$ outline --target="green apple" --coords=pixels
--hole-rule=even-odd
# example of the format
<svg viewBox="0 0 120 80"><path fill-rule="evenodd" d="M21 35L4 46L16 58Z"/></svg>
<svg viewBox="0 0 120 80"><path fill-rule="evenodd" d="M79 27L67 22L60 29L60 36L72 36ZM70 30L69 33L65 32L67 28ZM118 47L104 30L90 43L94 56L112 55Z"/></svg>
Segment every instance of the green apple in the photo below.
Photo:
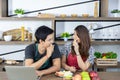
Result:
<svg viewBox="0 0 120 80"><path fill-rule="evenodd" d="M65 79L72 79L72 76L64 76Z"/></svg>
<svg viewBox="0 0 120 80"><path fill-rule="evenodd" d="M90 77L88 72L86 71L81 72L80 74L82 78L82 80L90 80Z"/></svg>
<svg viewBox="0 0 120 80"><path fill-rule="evenodd" d="M84 71L80 73L81 76L88 75L89 75L89 73L85 71Z"/></svg>
<svg viewBox="0 0 120 80"><path fill-rule="evenodd" d="M82 80L91 80L90 77L83 77Z"/></svg>

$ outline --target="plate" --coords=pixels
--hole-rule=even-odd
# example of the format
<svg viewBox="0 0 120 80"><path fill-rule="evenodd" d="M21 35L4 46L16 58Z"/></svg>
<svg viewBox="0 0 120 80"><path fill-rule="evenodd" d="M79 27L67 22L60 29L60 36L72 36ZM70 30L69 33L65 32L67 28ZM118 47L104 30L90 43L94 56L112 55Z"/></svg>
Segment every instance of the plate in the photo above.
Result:
<svg viewBox="0 0 120 80"><path fill-rule="evenodd" d="M59 77L72 77L73 75L73 73L69 71L58 71L60 72L56 72L55 75Z"/></svg>

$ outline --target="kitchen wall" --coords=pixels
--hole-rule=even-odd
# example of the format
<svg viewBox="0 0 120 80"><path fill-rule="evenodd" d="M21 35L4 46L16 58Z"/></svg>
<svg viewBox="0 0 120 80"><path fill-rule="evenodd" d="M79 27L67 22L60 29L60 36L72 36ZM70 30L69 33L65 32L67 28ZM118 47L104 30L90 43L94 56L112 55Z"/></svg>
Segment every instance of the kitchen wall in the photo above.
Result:
<svg viewBox="0 0 120 80"><path fill-rule="evenodd" d="M18 20L20 21L15 20L17 21L13 20L14 21L8 20L4 21L0 20L0 31L8 31L6 30L14 29L21 28L22 25L23 27L24 25L25 29L30 29L28 30L33 31L37 28L42 25L44 25L48 26L52 28L52 22L48 20L49 21L33 21L35 20L31 21L33 20L26 21L28 20L24 21L20 20L22 21Z"/></svg>
<svg viewBox="0 0 120 80"><path fill-rule="evenodd" d="M46 0L42 1L44 0L38 0L33 2L33 0L9 0L12 5L10 5L10 9L9 9L10 11L9 12L13 14L13 12L11 12L17 8L22 8L24 9L25 7L25 11L39 10L40 9L52 7L68 4L86 1L89 1L87 0L80 0L82 1L78 0L52 0L50 1ZM21 28L21 26L24 26L27 30L28 28L30 29L34 32L35 29L41 25L46 25L51 27L52 25L51 21L29 21L25 20L27 21L22 21L0 20L0 31L6 31L12 29ZM93 3L89 4L83 5L77 5L73 7L62 8L55 10L42 11L42 13L53 13L57 15L60 14L64 14L62 13L66 14L71 15L69 14L78 13L80 16L83 13L90 13L88 14L93 15L93 11L94 7L93 8ZM22 49L26 47L28 45L0 45L0 54L16 50ZM9 58L12 59L18 59L23 60L24 58L24 52L20 52L20 55L18 52L16 55L16 53L12 55L0 56L5 58L7 59ZM66 23L62 23L62 26L60 27L63 27L63 25L68 26L62 29L66 31L69 30L71 32L73 32L73 28L78 24L71 23L73 24L69 23L70 24ZM112 10L112 7L116 8L119 4L119 10L120 8L120 0L110 0L109 13L111 8ZM33 14L27 15L24 16L35 16L39 13L38 12ZM98 50L104 46L99 47L95 46L97 49ZM105 24L103 24L103 26L105 25L109 25L109 23ZM118 45L115 49L116 51L116 48L119 49L119 47ZM71 26L71 28L68 27ZM29 1L29 6L28 4ZM90 24L85 24L88 25ZM58 30L61 31L63 30ZM19 59L18 57L19 54ZM83 22L82 24L84 24ZM111 22L110 24L112 24ZM59 31L58 33L60 33ZM112 48L112 45L111 46Z"/></svg>
<svg viewBox="0 0 120 80"><path fill-rule="evenodd" d="M21 26L24 26L26 30L27 28L30 32L34 33L35 29L38 29L36 28L42 25L45 25L50 27L51 29L52 27L52 22L48 20L49 21L14 21L8 20L6 21L0 21L0 31L2 31L3 32L8 30L21 28ZM22 49L26 49L24 48L28 45L0 45L0 54L7 53L13 51L21 50ZM21 60L25 59L24 58L24 51L15 53L9 55L1 56L0 57L6 59Z"/></svg>
<svg viewBox="0 0 120 80"><path fill-rule="evenodd" d="M79 2L90 1L92 0L56 0L58 1L53 0L49 1L45 0L44 1L42 0L34 1L33 3L33 0L16 0L18 1L14 0L8 0L10 5L9 6L9 14L14 14L14 10L17 8L21 8L25 10L27 12L31 11L44 9L58 6L69 4L77 3ZM68 15L76 13L77 14L81 16L83 13L87 13L91 16L93 16L94 12L93 13L94 9L94 2L90 2L92 3L88 3L76 5L68 7L55 9L43 11L40 12L45 13L52 13L57 15L62 14L66 14ZM110 12L112 11L110 10L116 9L120 9L120 0L107 0L109 1L108 10L108 16L113 16ZM32 15L34 16L38 14L38 12L37 12L35 13L34 13L26 15L26 16L30 16ZM29 1L29 5L26 6L26 2L27 4ZM22 3L22 7L21 5ZM37 6L34 6L35 5Z"/></svg>
<svg viewBox="0 0 120 80"><path fill-rule="evenodd" d="M108 8L108 16L113 16L111 13L112 10L115 9L119 9L120 11L120 0L109 0L109 1L108 5L109 3Z"/></svg>
<svg viewBox="0 0 120 80"><path fill-rule="evenodd" d="M19 50L26 49L24 48L28 45L0 45L0 54L11 52ZM24 51L20 51L22 52L18 52L6 55L2 56L0 56L0 58L2 58L6 60L12 59L15 60L24 60Z"/></svg>
<svg viewBox="0 0 120 80"><path fill-rule="evenodd" d="M67 32L71 33L70 34L74 32L74 28L79 25L84 25L90 30L91 30L90 28L92 25L92 29L101 28L99 27L104 27L117 24L120 23L119 21L111 22L113 21L86 21L88 22L82 21L71 21L61 22L63 21L59 22L59 20L56 24L56 30L57 30L60 32L56 32L56 36L60 35L60 33ZM94 33L92 33L92 38L95 39L120 39L120 34L119 36L120 32L119 33L120 29L120 24L119 26L115 26L110 28L101 29L101 30L94 31ZM64 29L60 28L63 27L64 27Z"/></svg>
<svg viewBox="0 0 120 80"><path fill-rule="evenodd" d="M10 13L8 14L14 14L14 10L18 8L22 8L23 9L27 12L31 11L44 9L58 6L66 5L80 2L90 1L92 0L49 0L51 1L43 0L35 0L37 1L29 0L16 0L18 1L14 0L9 0L9 5L10 3L9 7L9 11ZM40 12L43 13L52 13L56 15L63 14L72 15L70 14L75 14L82 15L83 13L87 13L91 16L93 16L94 12L93 13L94 9L94 2L90 2L92 3L88 3L76 5L62 8L55 9L43 11ZM31 14L30 15L34 15L35 15L39 12ZM29 5L26 6L26 5L29 1ZM30 16L28 15L26 15L24 16ZM22 7L21 5L22 3Z"/></svg>

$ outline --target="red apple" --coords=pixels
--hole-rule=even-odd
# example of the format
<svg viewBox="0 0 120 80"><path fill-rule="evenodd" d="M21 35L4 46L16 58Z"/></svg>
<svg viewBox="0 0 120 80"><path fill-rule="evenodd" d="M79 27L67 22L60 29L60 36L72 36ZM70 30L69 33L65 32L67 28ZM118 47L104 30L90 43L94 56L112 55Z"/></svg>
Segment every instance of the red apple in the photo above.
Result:
<svg viewBox="0 0 120 80"><path fill-rule="evenodd" d="M91 71L89 72L90 76L91 77L98 77L98 75L96 71Z"/></svg>
<svg viewBox="0 0 120 80"><path fill-rule="evenodd" d="M100 80L100 77L97 77L97 80Z"/></svg>
<svg viewBox="0 0 120 80"><path fill-rule="evenodd" d="M97 77L92 77L91 80L97 80Z"/></svg>
<svg viewBox="0 0 120 80"><path fill-rule="evenodd" d="M100 80L100 78L98 77L92 77L91 80Z"/></svg>

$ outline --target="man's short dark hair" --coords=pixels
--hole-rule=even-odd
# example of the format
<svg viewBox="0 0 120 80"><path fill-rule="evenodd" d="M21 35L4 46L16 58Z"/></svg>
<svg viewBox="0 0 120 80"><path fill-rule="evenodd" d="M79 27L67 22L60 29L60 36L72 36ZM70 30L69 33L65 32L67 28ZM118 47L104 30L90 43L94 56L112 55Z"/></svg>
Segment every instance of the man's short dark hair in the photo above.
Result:
<svg viewBox="0 0 120 80"><path fill-rule="evenodd" d="M48 35L52 34L54 31L50 28L46 26L42 25L44 26L40 26L39 29L38 27L35 33L36 41L38 44L40 39L44 41L46 40L44 39L46 39Z"/></svg>

